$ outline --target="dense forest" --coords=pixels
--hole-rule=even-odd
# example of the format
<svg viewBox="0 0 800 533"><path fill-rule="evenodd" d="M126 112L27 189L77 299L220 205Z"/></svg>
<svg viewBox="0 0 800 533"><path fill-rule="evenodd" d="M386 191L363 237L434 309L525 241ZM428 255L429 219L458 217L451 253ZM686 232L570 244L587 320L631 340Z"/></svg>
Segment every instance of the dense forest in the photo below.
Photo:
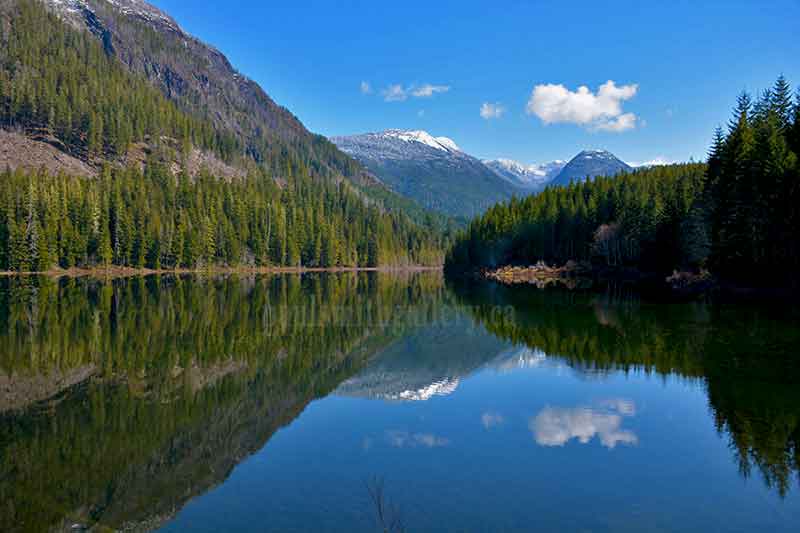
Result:
<svg viewBox="0 0 800 533"><path fill-rule="evenodd" d="M323 267L440 264L439 243L405 216L382 212L378 207L368 207L349 187L311 179L307 175L293 176L282 189L264 175L230 182L202 175L193 180L184 175L176 179L162 166L155 163L147 166L145 171L106 168L97 179L6 171L0 177L0 269L18 271L46 271L53 267L118 266L159 269L194 268L213 265L284 266Z"/></svg>
<svg viewBox="0 0 800 533"><path fill-rule="evenodd" d="M62 143L70 153L92 157L124 155L132 142L154 136L168 136L179 140L186 147L192 145L213 150L228 161L235 157L236 143L232 136L215 130L209 121L195 118L179 110L176 105L145 80L131 75L113 56L109 56L95 36L87 32L76 31L45 10L38 2L21 1L3 9L8 18L0 20L0 125L52 137Z"/></svg>
<svg viewBox="0 0 800 533"><path fill-rule="evenodd" d="M708 268L722 278L757 283L768 275L770 282L790 282L800 263L797 235L800 231L800 168L797 155L800 151L800 94L793 104L789 83L781 76L770 90L764 91L755 102L744 92L740 97L727 131L717 130L707 164L683 164L649 168L548 189L539 195L510 201L491 208L485 215L474 220L449 251L445 267L452 272L510 264L530 264L540 261L562 263L571 260L585 260L612 267L633 267L650 271L670 271L677 268Z"/></svg>
<svg viewBox="0 0 800 533"><path fill-rule="evenodd" d="M75 30L34 1L0 2L0 126L43 140L101 169L98 178L6 170L0 179L0 270L45 271L55 267L127 266L166 269L218 265L331 267L440 264L449 221L402 201L379 185L344 179L361 167L341 154L320 159L319 153L338 152L332 144L311 138L310 145L264 136L257 155L233 132L217 126L204 115L171 100L109 53L108 44L86 31ZM198 175L187 175L185 163L176 174L174 161L181 161L194 146L242 168L242 177L230 181L200 170ZM125 164L125 156L135 141L148 144L145 165Z"/></svg>

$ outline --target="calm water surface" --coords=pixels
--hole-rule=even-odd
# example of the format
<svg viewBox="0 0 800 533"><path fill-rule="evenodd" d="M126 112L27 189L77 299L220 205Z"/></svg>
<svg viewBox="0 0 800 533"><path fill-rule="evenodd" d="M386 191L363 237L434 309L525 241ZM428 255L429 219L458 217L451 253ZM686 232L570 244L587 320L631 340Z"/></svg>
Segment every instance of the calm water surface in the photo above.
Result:
<svg viewBox="0 0 800 533"><path fill-rule="evenodd" d="M328 275L203 278L152 277L112 281L0 280L0 531L110 529L182 531L580 531L587 532L692 531L798 531L800 521L800 319L796 308L692 303L653 304L623 290L590 293L446 284L438 274L346 274Z"/></svg>

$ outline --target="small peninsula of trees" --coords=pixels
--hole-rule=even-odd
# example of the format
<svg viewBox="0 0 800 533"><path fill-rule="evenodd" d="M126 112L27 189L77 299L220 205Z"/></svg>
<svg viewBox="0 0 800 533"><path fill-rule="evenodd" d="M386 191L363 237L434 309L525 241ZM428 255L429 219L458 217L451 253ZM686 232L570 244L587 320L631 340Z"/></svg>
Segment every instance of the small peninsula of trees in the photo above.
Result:
<svg viewBox="0 0 800 533"><path fill-rule="evenodd" d="M789 283L800 266L800 251L797 236L800 232L800 93L793 103L791 87L782 75L771 89L765 91L754 101L746 92L740 96L727 130L717 129L707 164L694 163L654 167L549 189L538 195L497 205L469 225L449 250L445 265L450 272L496 267L505 264L529 264L541 261L561 263L571 260L585 260L613 267L633 267L650 271L670 271L676 268L708 268L716 275L733 281L757 284L767 277L770 283Z"/></svg>

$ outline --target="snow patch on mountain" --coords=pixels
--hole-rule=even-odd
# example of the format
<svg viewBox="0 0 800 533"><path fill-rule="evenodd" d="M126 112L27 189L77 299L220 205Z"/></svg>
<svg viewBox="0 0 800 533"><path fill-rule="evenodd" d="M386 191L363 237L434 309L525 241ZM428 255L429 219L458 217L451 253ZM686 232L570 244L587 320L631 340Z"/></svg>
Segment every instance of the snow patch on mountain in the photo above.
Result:
<svg viewBox="0 0 800 533"><path fill-rule="evenodd" d="M103 2L113 7L118 13L139 18L150 24L157 24L165 26L178 33L183 34L183 32L175 20L157 8L142 0L98 0L95 4ZM84 16L88 13L94 15L95 11L87 0L46 0L52 9L63 18L74 21L76 16Z"/></svg>
<svg viewBox="0 0 800 533"><path fill-rule="evenodd" d="M445 137L434 137L427 132L422 130L411 130L407 131L401 130L388 130L382 133L386 137L399 139L408 142L415 142L420 143L438 150L460 152L460 149L452 139Z"/></svg>
<svg viewBox="0 0 800 533"><path fill-rule="evenodd" d="M492 160L483 160L482 162L497 175L517 186L527 189L535 190L544 188L561 170L567 162L563 160L557 160L547 163L526 165L510 159L501 158Z"/></svg>
<svg viewBox="0 0 800 533"><path fill-rule="evenodd" d="M182 31L176 22L166 14L150 4L142 0L104 0L113 6L120 12L126 15L132 16L136 16L151 23L159 23L167 26L178 32L182 33Z"/></svg>
<svg viewBox="0 0 800 533"><path fill-rule="evenodd" d="M555 185L568 185L574 181L579 182L594 178L598 176L613 176L621 172L629 172L633 168L619 159L613 154L605 150L592 149L582 151L566 164L561 171L551 182Z"/></svg>
<svg viewBox="0 0 800 533"><path fill-rule="evenodd" d="M470 157L463 152L453 140L447 137L435 137L424 130L407 130L391 129L381 132L375 132L343 137L335 137L331 139L341 150L359 159L388 160L424 161L434 159L444 159L461 160Z"/></svg>

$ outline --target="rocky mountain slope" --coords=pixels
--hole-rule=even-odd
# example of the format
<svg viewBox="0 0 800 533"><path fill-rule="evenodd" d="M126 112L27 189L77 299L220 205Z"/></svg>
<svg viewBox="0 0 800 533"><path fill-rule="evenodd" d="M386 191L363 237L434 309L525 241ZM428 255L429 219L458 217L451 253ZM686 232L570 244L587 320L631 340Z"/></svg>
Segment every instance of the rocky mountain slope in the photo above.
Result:
<svg viewBox="0 0 800 533"><path fill-rule="evenodd" d="M146 78L185 111L209 119L216 129L232 134L237 150L258 162L269 160L273 149L308 150L325 163L330 171L354 173L357 168L322 137L309 132L297 118L285 108L276 104L258 84L237 71L220 51L185 32L169 15L141 0L45 0L45 4L54 12L77 28L84 29L100 38L107 53L114 55L132 72Z"/></svg>
<svg viewBox="0 0 800 533"><path fill-rule="evenodd" d="M631 166L617 158L614 154L604 150L586 150L581 152L566 164L557 176L551 182L552 185L568 185L573 181L581 181L599 176L612 176L621 172L628 172L633 170Z"/></svg>
<svg viewBox="0 0 800 533"><path fill-rule="evenodd" d="M495 203L509 199L512 195L520 193L520 189L488 168L478 159L460 150L456 143L446 137L435 137L424 131L387 130L382 132L332 138L333 142L343 151L357 159L397 192L415 200L424 206L454 216L470 217L482 212Z"/></svg>

